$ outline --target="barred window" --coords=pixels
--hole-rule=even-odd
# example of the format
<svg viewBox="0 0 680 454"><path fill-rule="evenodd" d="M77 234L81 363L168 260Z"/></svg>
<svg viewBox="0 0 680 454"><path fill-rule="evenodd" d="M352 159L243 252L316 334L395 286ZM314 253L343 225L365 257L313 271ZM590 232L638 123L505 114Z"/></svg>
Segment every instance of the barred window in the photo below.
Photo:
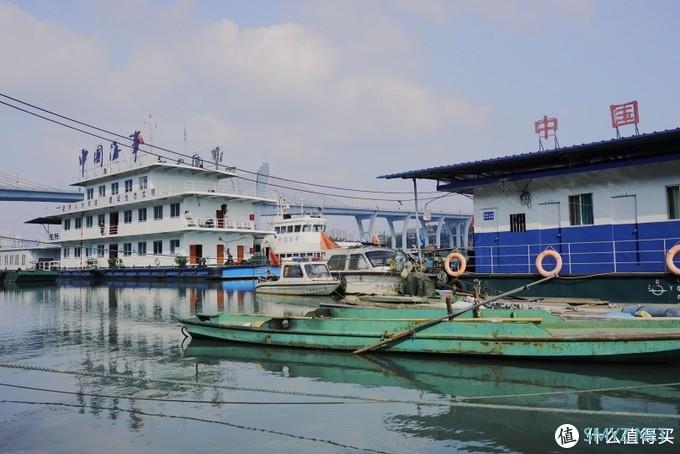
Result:
<svg viewBox="0 0 680 454"><path fill-rule="evenodd" d="M510 214L510 232L526 232L526 220L525 213L518 213L516 214Z"/></svg>

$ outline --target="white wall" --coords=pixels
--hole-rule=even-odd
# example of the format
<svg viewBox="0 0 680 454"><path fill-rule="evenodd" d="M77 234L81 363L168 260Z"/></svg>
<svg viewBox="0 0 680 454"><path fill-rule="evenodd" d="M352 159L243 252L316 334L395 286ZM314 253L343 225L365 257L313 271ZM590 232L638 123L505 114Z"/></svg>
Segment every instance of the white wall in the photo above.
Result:
<svg viewBox="0 0 680 454"><path fill-rule="evenodd" d="M587 193L593 193L594 225L632 222L634 215L623 211L621 196L635 196L638 222L655 222L668 220L666 193L666 186L680 184L680 162L667 162L662 163L561 176L499 183L474 189L474 201L475 231L479 233L510 230L509 222L510 214L526 213L526 230L557 227L556 223L547 223L541 216L541 211L550 208L545 204L550 204L555 208L559 202L560 222L562 227L570 227L568 195ZM532 194L531 207L522 206L520 202L520 194L525 188ZM491 221L484 221L483 212L496 209L495 219Z"/></svg>

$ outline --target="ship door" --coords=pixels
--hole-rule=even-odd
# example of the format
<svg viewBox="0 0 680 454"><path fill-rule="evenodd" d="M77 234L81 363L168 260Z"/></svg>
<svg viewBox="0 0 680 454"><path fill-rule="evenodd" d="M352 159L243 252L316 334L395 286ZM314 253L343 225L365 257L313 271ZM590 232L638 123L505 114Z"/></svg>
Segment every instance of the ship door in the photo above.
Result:
<svg viewBox="0 0 680 454"><path fill-rule="evenodd" d="M109 216L109 234L111 235L115 235L119 232L117 232L118 222L118 212L111 212Z"/></svg>
<svg viewBox="0 0 680 454"><path fill-rule="evenodd" d="M612 221L612 250L614 266L614 271L637 271L636 267L640 265L640 253L637 202L636 194L617 195L611 197ZM627 269L621 269L622 266Z"/></svg>
<svg viewBox="0 0 680 454"><path fill-rule="evenodd" d="M562 240L561 221L560 202L547 202L539 204L541 226L539 236L541 250L550 245L560 253L562 253Z"/></svg>
<svg viewBox="0 0 680 454"><path fill-rule="evenodd" d="M109 258L117 258L118 256L118 244L109 244Z"/></svg>
<svg viewBox="0 0 680 454"><path fill-rule="evenodd" d="M221 228L220 229L224 228L224 211L220 210L216 210L216 218L217 228Z"/></svg>
<svg viewBox="0 0 680 454"><path fill-rule="evenodd" d="M190 253L189 254L189 263L194 265L198 263L197 260L201 258L202 258L202 245L200 244L192 244L189 248Z"/></svg>
<svg viewBox="0 0 680 454"><path fill-rule="evenodd" d="M242 263L244 259L244 246L242 245L237 245L237 263Z"/></svg>
<svg viewBox="0 0 680 454"><path fill-rule="evenodd" d="M216 256L217 258L217 265L222 265L224 262L224 245L222 244L217 244Z"/></svg>

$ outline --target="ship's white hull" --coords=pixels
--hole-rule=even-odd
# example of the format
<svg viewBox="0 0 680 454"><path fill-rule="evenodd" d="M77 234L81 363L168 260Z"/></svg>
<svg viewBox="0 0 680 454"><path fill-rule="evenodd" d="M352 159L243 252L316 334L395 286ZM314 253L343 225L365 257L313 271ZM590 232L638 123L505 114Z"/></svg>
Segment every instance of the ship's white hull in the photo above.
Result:
<svg viewBox="0 0 680 454"><path fill-rule="evenodd" d="M355 295L355 294L378 295L394 295L399 293L398 289L401 281L401 277L395 274L360 272L355 273L349 272L345 272L341 274L346 283L345 288L345 294Z"/></svg>
<svg viewBox="0 0 680 454"><path fill-rule="evenodd" d="M284 295L313 296L317 296L330 295L337 290L340 285L338 281L334 281L309 283L280 283L277 281L273 281L263 282L256 285L256 292L258 293Z"/></svg>

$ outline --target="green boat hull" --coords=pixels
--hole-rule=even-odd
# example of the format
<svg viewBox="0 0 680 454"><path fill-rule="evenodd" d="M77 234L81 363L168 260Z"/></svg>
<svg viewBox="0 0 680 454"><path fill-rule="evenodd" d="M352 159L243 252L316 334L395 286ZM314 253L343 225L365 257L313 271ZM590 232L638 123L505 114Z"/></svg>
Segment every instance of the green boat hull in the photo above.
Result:
<svg viewBox="0 0 680 454"><path fill-rule="evenodd" d="M544 311L488 309L483 311L479 319L468 312L453 320L448 320L417 332L379 351L392 353L506 357L514 358L622 360L637 359L647 360L672 359L680 357L680 319L637 319L567 320ZM275 317L260 315L223 313L212 315L202 315L181 320L187 331L194 337L245 343L288 347L351 351L376 343L397 333L411 329L420 323L446 315L442 309L387 309L334 307L321 310L309 317Z"/></svg>

